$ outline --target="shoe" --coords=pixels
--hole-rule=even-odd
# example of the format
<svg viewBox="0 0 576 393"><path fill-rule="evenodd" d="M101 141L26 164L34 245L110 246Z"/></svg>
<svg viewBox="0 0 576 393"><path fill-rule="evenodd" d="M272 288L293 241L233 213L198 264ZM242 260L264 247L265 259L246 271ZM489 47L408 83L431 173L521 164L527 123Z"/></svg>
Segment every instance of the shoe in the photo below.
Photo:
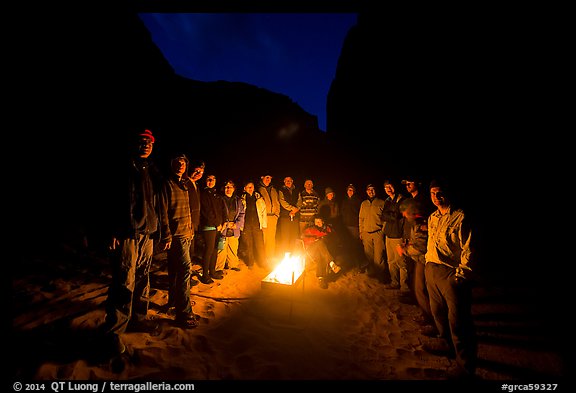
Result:
<svg viewBox="0 0 576 393"><path fill-rule="evenodd" d="M223 279L224 277L224 275L222 271L216 271L210 275L212 279L219 280Z"/></svg>
<svg viewBox="0 0 576 393"><path fill-rule="evenodd" d="M192 314L184 317L175 319L175 321L176 325L185 329L190 329L195 328L199 325L198 320L196 315Z"/></svg>
<svg viewBox="0 0 576 393"><path fill-rule="evenodd" d="M190 286L193 287L198 285L199 283L199 281L193 278L191 278L190 281Z"/></svg>
<svg viewBox="0 0 576 393"><path fill-rule="evenodd" d="M160 334L160 324L152 320L136 321L138 320L131 320L127 327L126 332L136 332L147 333L152 336L156 336Z"/></svg>
<svg viewBox="0 0 576 393"><path fill-rule="evenodd" d="M214 282L212 278L210 276L206 275L203 275L199 277L201 283L206 284L210 284Z"/></svg>
<svg viewBox="0 0 576 393"><path fill-rule="evenodd" d="M323 277L319 277L318 279L319 283L319 287L323 289L327 289L328 287L328 281Z"/></svg>
<svg viewBox="0 0 576 393"><path fill-rule="evenodd" d="M241 268L239 267L234 267L230 269L236 271L238 272L241 271Z"/></svg>
<svg viewBox="0 0 576 393"><path fill-rule="evenodd" d="M329 264L330 267L332 271L336 274L341 271L341 267L337 265L334 261L331 261Z"/></svg>

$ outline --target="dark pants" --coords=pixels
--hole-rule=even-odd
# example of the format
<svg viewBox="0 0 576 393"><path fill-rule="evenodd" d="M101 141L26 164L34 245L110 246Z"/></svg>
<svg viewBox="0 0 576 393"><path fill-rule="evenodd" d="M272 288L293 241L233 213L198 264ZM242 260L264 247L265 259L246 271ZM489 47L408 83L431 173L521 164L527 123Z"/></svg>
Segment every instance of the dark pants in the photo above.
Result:
<svg viewBox="0 0 576 393"><path fill-rule="evenodd" d="M176 314L176 318L185 318L192 314L192 310L190 296L190 284L192 265L190 254L190 245L192 238L175 237L172 240L171 246L167 253L169 288L169 303L175 307Z"/></svg>
<svg viewBox="0 0 576 393"><path fill-rule="evenodd" d="M296 242L300 237L300 233L299 222L297 218L290 220L290 216L283 216L281 215L279 219L278 226L278 234L279 240L277 245L277 249L281 252L281 257L283 258L285 252L295 253L293 252L300 249L296 249Z"/></svg>
<svg viewBox="0 0 576 393"><path fill-rule="evenodd" d="M240 236L240 243L244 253L244 261L247 266L251 266L255 263L262 267L267 267L263 233L261 229L257 227L245 227Z"/></svg>
<svg viewBox="0 0 576 393"><path fill-rule="evenodd" d="M316 273L317 277L327 277L329 270L329 263L335 259L330 252L325 242L321 239L320 239L308 245L306 249L307 253L310 257L316 264Z"/></svg>
<svg viewBox="0 0 576 393"><path fill-rule="evenodd" d="M412 258L414 262L412 264L414 268L413 273L413 289L415 298L418 305L422 311L425 318L431 322L433 322L433 318L430 306L430 301L426 285L425 270L425 260L424 255L417 255Z"/></svg>
<svg viewBox="0 0 576 393"><path fill-rule="evenodd" d="M459 365L472 374L475 372L477 357L477 340L471 311L472 301L472 289L469 282L455 282L455 269L444 265L428 262L425 266L425 277L430 300L431 312L440 335L453 345Z"/></svg>
<svg viewBox="0 0 576 393"><path fill-rule="evenodd" d="M148 235L139 235L135 238L120 239L120 245L111 258L112 268L112 282L109 288L106 303L106 316L104 328L106 333L115 334L124 333L131 318L140 321L146 320L149 302L149 291L150 287L149 274L153 253L153 241Z"/></svg>
<svg viewBox="0 0 576 393"><path fill-rule="evenodd" d="M215 269L217 257L218 237L219 231L215 230L207 230L202 232L203 234L205 246L204 250L203 259L203 276L208 277L215 273Z"/></svg>

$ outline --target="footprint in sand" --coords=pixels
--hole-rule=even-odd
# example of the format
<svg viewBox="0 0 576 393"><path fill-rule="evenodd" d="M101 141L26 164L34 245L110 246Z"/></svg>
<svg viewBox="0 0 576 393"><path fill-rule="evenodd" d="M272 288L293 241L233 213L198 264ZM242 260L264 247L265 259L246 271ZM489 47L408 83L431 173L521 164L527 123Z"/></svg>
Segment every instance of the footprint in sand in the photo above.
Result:
<svg viewBox="0 0 576 393"><path fill-rule="evenodd" d="M197 335L199 336L195 336L196 340L196 342L194 346L196 350L200 352L213 353L214 351L209 341L206 336L202 335Z"/></svg>
<svg viewBox="0 0 576 393"><path fill-rule="evenodd" d="M204 308L204 312L208 318L213 318L215 315L214 309L215 309L214 303L210 301L208 301L207 303L206 301Z"/></svg>

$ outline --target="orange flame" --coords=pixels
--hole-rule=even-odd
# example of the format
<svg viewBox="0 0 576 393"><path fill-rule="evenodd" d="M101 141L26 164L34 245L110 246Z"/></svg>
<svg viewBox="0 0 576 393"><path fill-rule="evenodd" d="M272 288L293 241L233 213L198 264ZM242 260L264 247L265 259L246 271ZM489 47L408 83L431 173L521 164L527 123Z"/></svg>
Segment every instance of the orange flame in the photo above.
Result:
<svg viewBox="0 0 576 393"><path fill-rule="evenodd" d="M274 268L272 272L265 277L262 281L287 285L291 285L298 281L305 269L305 259L298 255L293 256L289 253L286 253L284 259Z"/></svg>

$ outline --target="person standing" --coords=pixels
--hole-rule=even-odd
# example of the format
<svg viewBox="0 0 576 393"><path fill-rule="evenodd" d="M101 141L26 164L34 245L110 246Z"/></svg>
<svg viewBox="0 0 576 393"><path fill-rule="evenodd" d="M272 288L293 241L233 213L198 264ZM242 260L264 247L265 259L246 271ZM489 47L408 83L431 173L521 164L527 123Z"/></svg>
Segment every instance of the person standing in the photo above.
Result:
<svg viewBox="0 0 576 393"><path fill-rule="evenodd" d="M325 197L319 201L318 206L318 214L323 218L325 222L333 227L340 227L340 221L341 217L340 212L340 207L336 199L336 195L334 191L330 186L325 189Z"/></svg>
<svg viewBox="0 0 576 393"><path fill-rule="evenodd" d="M384 201L376 196L376 190L374 184L368 184L366 188L367 199L362 202L359 213L359 228L360 238L362 242L365 256L367 263L366 270L369 275L374 276L383 276L387 270L383 263L383 258L385 246L384 237L382 230L383 223L382 218L382 213L384 206Z"/></svg>
<svg viewBox="0 0 576 393"><path fill-rule="evenodd" d="M113 356L122 354L126 348L119 335L129 331L142 331L155 334L159 326L147 318L150 284L149 273L153 256L154 236L158 236L161 210L161 187L162 177L151 159L155 138L151 131L147 129L137 133L131 141L132 153L124 171L120 171L122 177L117 189L119 193L112 203L110 221L112 225L112 238L109 247L111 251L112 279L108 290L105 321L102 327L105 349L108 349Z"/></svg>
<svg viewBox="0 0 576 393"><path fill-rule="evenodd" d="M170 161L171 173L164 183L163 194L164 201L162 205L164 210L162 216L162 226L165 237L165 244L163 248L167 249L167 257L169 284L169 304L174 305L175 320L178 325L185 328L193 328L197 326L197 321L193 312L190 296L192 263L190 255L190 244L194 235L191 217L188 190L184 177L190 160L183 154L176 154Z"/></svg>
<svg viewBox="0 0 576 393"><path fill-rule="evenodd" d="M272 176L269 174L264 174L261 178L257 189L266 204L267 222L267 226L263 228L263 232L266 256L267 259L270 263L276 256L276 232L278 220L280 212L280 205L278 191L272 184Z"/></svg>
<svg viewBox="0 0 576 393"><path fill-rule="evenodd" d="M190 254L191 258L197 257L196 256L197 251L198 253L196 240L199 233L200 220L201 198L201 190L198 183L205 171L205 163L201 160L197 160L190 163L189 172L185 180L185 185L189 191L189 195L191 214L194 235L190 244Z"/></svg>
<svg viewBox="0 0 576 393"><path fill-rule="evenodd" d="M384 187L385 192L388 196L384 202L384 207L382 213L382 219L384 223L383 231L385 238L385 244L386 256L390 278L390 283L385 286L390 289L399 289L405 293L410 293L410 266L408 265L409 259L401 256L398 252L398 246L404 243L404 224L405 220L400 212L399 205L405 197L399 192L399 189L392 180L384 180Z"/></svg>
<svg viewBox="0 0 576 393"><path fill-rule="evenodd" d="M410 258L413 266L412 277L412 286L416 302L422 312L422 318L414 319L424 327L433 324L433 319L430 307L430 301L426 287L425 272L425 266L426 262L425 255L427 250L428 232L427 219L429 217L422 214L423 210L419 202L413 198L405 198L400 204L399 208L405 220L407 225L404 226L404 233L405 243L398 245L398 252L404 258ZM434 327L427 335L437 335L437 331Z"/></svg>
<svg viewBox="0 0 576 393"><path fill-rule="evenodd" d="M279 220L278 224L279 226L278 230L279 244L282 255L287 252L292 253L294 252L296 245L296 240L300 238L299 219L299 208L298 208L300 196L295 188L293 178L289 176L284 178L284 184L279 191L279 201L281 206Z"/></svg>
<svg viewBox="0 0 576 393"><path fill-rule="evenodd" d="M359 240L359 214L362 201L356 194L356 189L353 184L349 184L346 188L346 196L342 200L340 204L340 212L342 219L342 221L348 232L352 238Z"/></svg>
<svg viewBox="0 0 576 393"><path fill-rule="evenodd" d="M414 176L409 176L402 180L401 184L405 186L408 196L414 199L418 203L421 215L427 218L436 208L432 203L428 194L425 189L426 188L422 189L422 181L418 178Z"/></svg>
<svg viewBox="0 0 576 393"><path fill-rule="evenodd" d="M471 310L472 306L472 277L474 266L474 256L471 244L472 240L472 229L463 209L453 206L451 192L445 180L433 180L430 184L431 201L438 208L429 217L425 272L426 284L430 299L430 308L439 335L448 347L444 349L425 346L424 349L434 353L455 354L458 365L454 377L470 377L475 374L477 359L477 339Z"/></svg>
<svg viewBox="0 0 576 393"><path fill-rule="evenodd" d="M299 199L301 204L298 206L300 210L300 220L299 225L300 233L303 233L305 228L308 226L314 225L314 218L318 212L318 205L320 200L320 196L314 189L314 184L311 179L307 179L304 183L304 190L301 191Z"/></svg>
<svg viewBox="0 0 576 393"><path fill-rule="evenodd" d="M236 271L241 271L240 267L238 254L239 238L244 225L245 210L241 198L235 192L236 189L235 184L232 180L227 180L224 185L224 194L222 197L226 213L225 218L225 223L221 231L221 235L224 240L223 249L218 251L216 266L216 271L223 271L227 264L229 269Z"/></svg>
<svg viewBox="0 0 576 393"><path fill-rule="evenodd" d="M252 267L255 263L262 268L267 268L263 233L262 229L266 227L267 223L266 205L260 194L254 190L255 187L253 182L247 182L244 187L244 192L242 196L242 200L245 208L244 228L240 237L240 242L244 244L242 247L245 252L245 263L248 267Z"/></svg>
<svg viewBox="0 0 576 393"><path fill-rule="evenodd" d="M206 177L206 185L201 194L200 228L204 238L204 248L202 274L199 281L205 284L212 284L214 279L223 279L223 272L216 272L216 265L219 235L223 227L226 212L221 198L216 189L216 176L211 174Z"/></svg>
<svg viewBox="0 0 576 393"><path fill-rule="evenodd" d="M346 188L346 194L340 202L340 211L342 223L346 229L343 234L343 238L355 260L358 268L366 265L362 244L360 240L359 229L359 214L362 201L356 194L356 188L353 184L349 184Z"/></svg>

